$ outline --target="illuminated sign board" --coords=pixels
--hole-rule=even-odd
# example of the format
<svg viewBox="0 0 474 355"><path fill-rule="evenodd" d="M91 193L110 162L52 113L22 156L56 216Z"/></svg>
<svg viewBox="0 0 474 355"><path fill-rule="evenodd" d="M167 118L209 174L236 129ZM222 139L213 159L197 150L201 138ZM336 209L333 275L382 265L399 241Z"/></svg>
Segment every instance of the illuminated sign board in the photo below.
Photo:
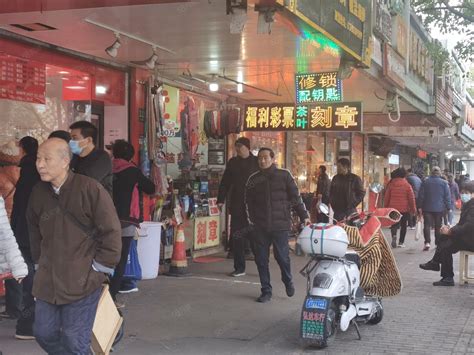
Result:
<svg viewBox="0 0 474 355"><path fill-rule="evenodd" d="M357 132L362 130L362 102L342 102L340 103L330 103L305 105L279 104L267 105L263 104L253 105L246 105L245 109L244 126L244 131L334 131Z"/></svg>
<svg viewBox="0 0 474 355"><path fill-rule="evenodd" d="M296 102L300 104L326 102L338 102L342 101L342 80L337 76L337 72L325 72L327 73L297 74L295 77L296 89Z"/></svg>

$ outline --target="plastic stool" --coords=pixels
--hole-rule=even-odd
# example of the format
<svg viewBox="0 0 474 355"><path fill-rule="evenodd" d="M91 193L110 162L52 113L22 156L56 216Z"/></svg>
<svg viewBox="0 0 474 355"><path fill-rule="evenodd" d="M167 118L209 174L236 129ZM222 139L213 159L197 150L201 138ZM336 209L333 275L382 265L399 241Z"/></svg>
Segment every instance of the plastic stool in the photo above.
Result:
<svg viewBox="0 0 474 355"><path fill-rule="evenodd" d="M474 283L474 276L470 276L469 271L469 257L470 255L474 255L474 251L467 251L461 250L460 252L459 267L459 283L461 284Z"/></svg>

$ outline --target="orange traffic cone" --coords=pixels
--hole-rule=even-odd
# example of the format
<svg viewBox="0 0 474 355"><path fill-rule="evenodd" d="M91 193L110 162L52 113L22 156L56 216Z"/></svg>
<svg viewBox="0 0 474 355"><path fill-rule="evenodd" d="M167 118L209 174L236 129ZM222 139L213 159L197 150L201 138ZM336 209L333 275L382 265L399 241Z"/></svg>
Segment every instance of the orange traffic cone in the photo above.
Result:
<svg viewBox="0 0 474 355"><path fill-rule="evenodd" d="M167 275L172 276L184 276L189 274L188 269L188 265L186 255L185 239L184 230L182 225L177 225L177 231L174 243L171 264L169 271Z"/></svg>

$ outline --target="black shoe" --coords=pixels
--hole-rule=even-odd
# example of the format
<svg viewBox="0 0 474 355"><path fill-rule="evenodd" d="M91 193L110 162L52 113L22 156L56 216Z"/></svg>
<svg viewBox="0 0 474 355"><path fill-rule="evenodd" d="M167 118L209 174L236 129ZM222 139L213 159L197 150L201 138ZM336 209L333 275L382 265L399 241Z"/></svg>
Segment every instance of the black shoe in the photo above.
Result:
<svg viewBox="0 0 474 355"><path fill-rule="evenodd" d="M5 311L0 313L0 318L12 320L14 319L18 319L20 317L15 317L13 316L9 313Z"/></svg>
<svg viewBox="0 0 474 355"><path fill-rule="evenodd" d="M440 266L439 264L432 261L430 261L424 264L420 264L419 267L424 270L439 271L440 271Z"/></svg>
<svg viewBox="0 0 474 355"><path fill-rule="evenodd" d="M290 297L294 296L295 292L294 284L292 282L287 285L286 286L286 293L288 297Z"/></svg>
<svg viewBox="0 0 474 355"><path fill-rule="evenodd" d="M441 280L433 283L433 286L454 286L455 284L453 278L442 278Z"/></svg>
<svg viewBox="0 0 474 355"><path fill-rule="evenodd" d="M228 274L228 276L235 277L239 277L244 276L246 275L245 271L240 271L234 270L234 271Z"/></svg>
<svg viewBox="0 0 474 355"><path fill-rule="evenodd" d="M260 294L262 295L258 297L256 301L260 303L266 303L270 301L272 297L272 295L268 293L262 293L264 294Z"/></svg>

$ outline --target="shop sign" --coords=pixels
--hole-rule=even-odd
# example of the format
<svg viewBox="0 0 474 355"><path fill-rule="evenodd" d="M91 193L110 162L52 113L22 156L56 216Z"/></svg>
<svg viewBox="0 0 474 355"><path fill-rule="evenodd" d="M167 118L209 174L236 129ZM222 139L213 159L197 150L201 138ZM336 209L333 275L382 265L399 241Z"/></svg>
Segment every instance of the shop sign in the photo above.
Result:
<svg viewBox="0 0 474 355"><path fill-rule="evenodd" d="M8 55L0 54L0 99L7 99L27 102L39 104L45 104L46 80L46 68L45 64Z"/></svg>
<svg viewBox="0 0 474 355"><path fill-rule="evenodd" d="M209 215L212 216L218 216L220 213L217 202L217 198L210 198L208 199L209 209Z"/></svg>
<svg viewBox="0 0 474 355"><path fill-rule="evenodd" d="M390 14L381 0L377 0L375 3L375 18L374 33L384 40L389 42L391 41L392 31L391 16Z"/></svg>
<svg viewBox="0 0 474 355"><path fill-rule="evenodd" d="M334 131L357 132L362 130L362 102L340 102L342 103L324 104L300 105L295 106L291 104L257 105L247 105L245 109L244 130L249 131Z"/></svg>
<svg viewBox="0 0 474 355"><path fill-rule="evenodd" d="M426 159L428 154L426 151L422 150L418 150L417 153L417 157L421 159Z"/></svg>
<svg viewBox="0 0 474 355"><path fill-rule="evenodd" d="M196 250L203 249L211 247L218 246L220 242L219 233L220 233L219 229L219 216L211 216L209 217L200 217L196 218L195 222L194 237L194 249Z"/></svg>
<svg viewBox="0 0 474 355"><path fill-rule="evenodd" d="M179 89L165 84L162 92L164 102L163 105L163 116L164 120L163 135L167 137L176 137L180 130L180 120L178 112L179 102Z"/></svg>
<svg viewBox="0 0 474 355"><path fill-rule="evenodd" d="M371 23L372 2L368 0L323 0L319 1L309 0L293 0L284 4L288 10L295 13L298 17L331 40L338 44L341 48L358 60L365 63L370 63L370 57L369 38L372 34Z"/></svg>
<svg viewBox="0 0 474 355"><path fill-rule="evenodd" d="M296 74L295 78L296 88L296 103L338 102L342 101L342 82L337 72L323 72L325 73Z"/></svg>
<svg viewBox="0 0 474 355"><path fill-rule="evenodd" d="M424 42L416 32L412 28L409 35L410 43L409 68L422 79L431 84L433 79L433 60L430 58L427 47Z"/></svg>
<svg viewBox="0 0 474 355"><path fill-rule="evenodd" d="M379 39L374 36L373 39L373 44L374 42L373 49L372 60L377 64L381 66L382 68L383 64L382 47L382 45Z"/></svg>
<svg viewBox="0 0 474 355"><path fill-rule="evenodd" d="M384 46L384 52L383 57L384 61L383 66L383 73L391 83L400 89L404 90L405 86L405 62L403 58L393 50L389 44L385 43Z"/></svg>
<svg viewBox="0 0 474 355"><path fill-rule="evenodd" d="M397 52L402 56L400 57L406 58L407 56L408 40L408 32L407 27L403 18L403 17L399 15L395 17L395 22L396 26L395 26L397 33L396 44L395 48Z"/></svg>

